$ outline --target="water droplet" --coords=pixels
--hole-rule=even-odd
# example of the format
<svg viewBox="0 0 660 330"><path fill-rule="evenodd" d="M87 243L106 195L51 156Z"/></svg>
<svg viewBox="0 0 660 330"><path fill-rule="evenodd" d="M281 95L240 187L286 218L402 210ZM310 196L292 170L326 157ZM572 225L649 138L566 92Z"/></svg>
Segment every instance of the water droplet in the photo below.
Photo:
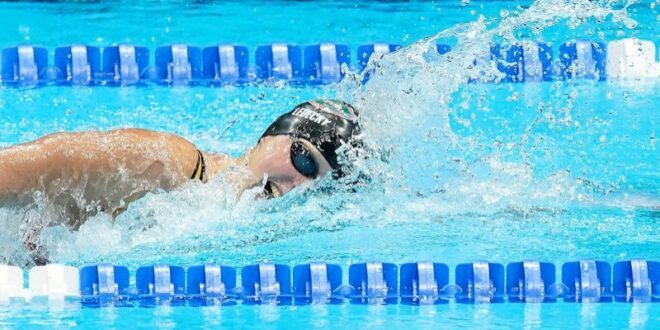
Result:
<svg viewBox="0 0 660 330"><path fill-rule="evenodd" d="M652 132L650 138L650 143L653 148L655 148L656 145L655 132Z"/></svg>

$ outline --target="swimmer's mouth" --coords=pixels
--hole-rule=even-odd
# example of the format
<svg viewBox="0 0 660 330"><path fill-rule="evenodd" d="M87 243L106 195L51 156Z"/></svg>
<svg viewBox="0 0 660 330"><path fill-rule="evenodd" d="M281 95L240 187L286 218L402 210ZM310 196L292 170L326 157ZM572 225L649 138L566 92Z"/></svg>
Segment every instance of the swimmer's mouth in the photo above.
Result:
<svg viewBox="0 0 660 330"><path fill-rule="evenodd" d="M282 196L282 192L279 187L270 181L267 181L264 187L264 196L266 199L277 198Z"/></svg>

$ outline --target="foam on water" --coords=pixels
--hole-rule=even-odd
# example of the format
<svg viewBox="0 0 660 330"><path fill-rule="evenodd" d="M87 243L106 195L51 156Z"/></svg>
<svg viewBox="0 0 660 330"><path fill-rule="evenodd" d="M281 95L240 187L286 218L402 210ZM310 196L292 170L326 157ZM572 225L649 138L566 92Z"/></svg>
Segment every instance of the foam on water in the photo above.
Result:
<svg viewBox="0 0 660 330"><path fill-rule="evenodd" d="M481 17L472 23L458 25L369 63L370 80L362 85L363 76L353 73L338 86L323 90L298 90L290 88L248 92L255 98L231 100L233 91L224 89L213 92L224 99L209 102L202 92L172 91L172 102L181 97L190 108L206 107L200 115L209 119L205 126L186 126L180 123L186 120L186 110L168 109L167 99L162 103L147 97L142 108L121 107L117 117L103 117L103 107L92 127L105 129L147 118L155 127L187 136L203 149L239 154L255 140L269 119L307 96L335 96L352 101L360 110L368 157L353 157L359 174L338 183L326 179L275 200L254 200L255 189L238 198L221 177L206 184L193 183L168 194L150 194L134 204L113 222L109 215L95 215L74 232L62 226L48 227L39 238L53 261L82 263L106 261L131 265L172 261L183 263L203 262L220 253L227 255L263 244L318 231L337 231L353 225L367 228L440 222L453 218L486 219L504 214L543 218L545 214L557 214L573 207L603 206L621 208L659 209L658 194L640 195L627 192L627 180L620 175L626 170L606 163L596 164L583 154L597 155L602 162L620 149L638 144L638 137L610 142L606 137L623 113L597 114L585 109L576 110L578 102L617 102L624 93L614 88L612 100L591 99L582 92L600 88L589 82L559 82L528 86L467 84L470 78L501 79L494 62L483 60L491 41L507 42L544 37L555 25L576 28L591 20L633 28L635 23L626 14L626 8L612 9L612 4L586 1L544 0L518 12L503 12L498 20ZM40 205L29 210L0 210L2 262L24 264L30 261L16 237L29 226L49 220L48 206ZM657 104L658 96L653 93L656 81L649 88L635 91L644 106ZM451 53L440 55L435 51L436 41L448 39L455 45ZM655 143L641 138L643 155L654 155ZM222 138L233 121L244 129L238 134L229 130L229 143ZM51 129L87 129L63 122ZM154 107L177 120L159 120ZM629 163L636 170L654 162L648 159L642 164ZM267 114L255 112L261 108L271 109ZM645 133L649 123L638 122ZM357 181L357 186L345 183Z"/></svg>

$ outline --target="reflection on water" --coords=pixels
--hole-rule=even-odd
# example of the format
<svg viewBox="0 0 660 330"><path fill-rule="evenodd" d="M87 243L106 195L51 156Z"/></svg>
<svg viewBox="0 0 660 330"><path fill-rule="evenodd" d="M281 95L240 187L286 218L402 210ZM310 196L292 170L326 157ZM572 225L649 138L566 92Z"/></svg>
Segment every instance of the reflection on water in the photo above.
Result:
<svg viewBox="0 0 660 330"><path fill-rule="evenodd" d="M176 321L173 317L173 307L166 305L164 306L160 306L155 309L153 320L153 324L156 328L163 329L174 329L177 325Z"/></svg>
<svg viewBox="0 0 660 330"><path fill-rule="evenodd" d="M177 328L203 325L208 327L237 328L269 327L286 324L287 328L307 327L324 328L330 327L381 328L385 326L392 328L409 328L411 324L423 329L437 328L439 324L448 327L456 327L508 329L513 328L538 329L581 329L604 328L656 329L660 324L660 306L656 304L627 304L623 303L589 304L561 303L539 304L487 304L477 305L447 304L431 306L384 305L311 305L294 307L286 306L262 306L248 305L199 307L179 307L163 306L155 308L123 308L81 309L71 306L55 311L43 306L18 306L0 309L0 326L24 327L70 327L77 326L121 329L128 328Z"/></svg>
<svg viewBox="0 0 660 330"><path fill-rule="evenodd" d="M222 306L209 306L207 307L201 308L201 313L205 324L213 327L217 327L221 325L222 315Z"/></svg>
<svg viewBox="0 0 660 330"><path fill-rule="evenodd" d="M649 311L651 308L649 304L641 303L633 303L629 319L628 327L631 329L646 329L649 322ZM654 320L652 320L651 324L659 322L657 314Z"/></svg>
<svg viewBox="0 0 660 330"><path fill-rule="evenodd" d="M276 322L280 320L280 312L282 308L276 305L267 304L263 305L255 306L258 312L260 322Z"/></svg>
<svg viewBox="0 0 660 330"><path fill-rule="evenodd" d="M542 304L538 303L533 303L529 304L525 304L524 309L524 329L535 329L542 328L543 324L541 314L542 308Z"/></svg>
<svg viewBox="0 0 660 330"><path fill-rule="evenodd" d="M580 321L581 327L591 327L595 325L598 320L598 304L594 303L580 303Z"/></svg>

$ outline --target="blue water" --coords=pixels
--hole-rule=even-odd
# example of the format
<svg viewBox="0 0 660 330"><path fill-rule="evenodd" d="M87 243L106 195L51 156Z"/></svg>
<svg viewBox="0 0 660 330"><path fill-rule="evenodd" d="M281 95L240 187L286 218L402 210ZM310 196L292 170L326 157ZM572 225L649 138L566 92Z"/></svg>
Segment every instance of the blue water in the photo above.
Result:
<svg viewBox="0 0 660 330"><path fill-rule="evenodd" d="M360 88L348 80L338 86L314 87L265 86L173 88L154 86L139 88L94 88L48 87L36 89L0 88L0 147L25 142L51 132L137 127L180 133L203 150L237 156L254 144L266 126L279 114L308 98L337 96L354 102L361 110L366 137L378 155L358 166L372 176L372 184L352 192L339 186L331 196L318 186L335 185L327 181L272 201L234 200L222 181L190 185L172 193L150 195L133 205L114 222L103 214L91 219L76 232L53 225L41 237L53 260L77 266L105 261L135 268L144 264L171 263L186 266L212 261L237 266L268 260L290 265L319 260L343 265L372 259L400 263L431 259L453 265L481 258L503 263L537 258L556 263L583 258L597 258L613 262L635 257L660 260L660 171L656 137L660 121L658 80L628 83L577 80L526 84L469 84L460 59L470 56L470 41L539 38L556 44L575 38L605 41L634 36L658 43L657 8L649 1L623 8L622 4L594 9L589 1L542 1L528 9L530 2L350 3L346 2L198 3L125 2L115 1L94 3L1 3L0 46L29 42L50 48L78 41L100 46L127 41L152 47L177 41L203 46L232 41L251 47L276 41L306 44L325 40L356 45L376 41L410 44L449 29L439 39L456 45L453 64L429 54L423 41L383 59L379 73ZM0 309L1 326L115 326L171 327L200 326L293 328L299 326L367 328L461 326L493 328L659 328L659 305L557 303L539 306L516 304L481 306L451 304L433 307L340 305L293 307L262 306L81 309L72 305L59 310L40 306L14 306ZM23 225L49 217L47 209L0 211L0 255L3 263L25 265L28 260L17 237Z"/></svg>

